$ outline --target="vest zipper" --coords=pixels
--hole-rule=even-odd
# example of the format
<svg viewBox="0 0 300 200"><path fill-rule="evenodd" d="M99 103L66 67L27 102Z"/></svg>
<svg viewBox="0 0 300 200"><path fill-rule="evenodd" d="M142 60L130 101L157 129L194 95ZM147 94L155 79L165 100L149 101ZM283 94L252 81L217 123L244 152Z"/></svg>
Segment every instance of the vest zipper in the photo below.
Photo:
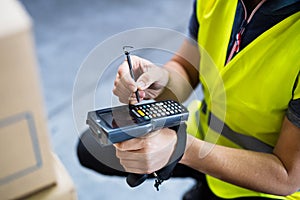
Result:
<svg viewBox="0 0 300 200"><path fill-rule="evenodd" d="M226 64L233 58L234 54L238 53L239 52L242 38L242 36L245 30L247 25L249 24L252 19L254 15L257 11L262 5L266 0L262 0L255 8L251 13L249 17L248 16L247 10L245 5L243 1L244 0L241 0L242 5L244 10L245 16L244 14L244 19L241 26L239 31L238 32L235 37L235 41L233 46L227 59Z"/></svg>

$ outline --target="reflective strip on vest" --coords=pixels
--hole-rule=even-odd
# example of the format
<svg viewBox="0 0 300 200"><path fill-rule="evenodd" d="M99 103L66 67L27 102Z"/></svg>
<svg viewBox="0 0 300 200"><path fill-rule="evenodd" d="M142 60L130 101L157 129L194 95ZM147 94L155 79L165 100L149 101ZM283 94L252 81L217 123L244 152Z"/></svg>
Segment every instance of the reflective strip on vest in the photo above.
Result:
<svg viewBox="0 0 300 200"><path fill-rule="evenodd" d="M216 132L220 134L233 142L237 144L244 149L251 150L259 152L271 153L273 151L273 147L253 137L241 134L234 131L222 121L214 115L215 114L210 113L209 122L209 127Z"/></svg>

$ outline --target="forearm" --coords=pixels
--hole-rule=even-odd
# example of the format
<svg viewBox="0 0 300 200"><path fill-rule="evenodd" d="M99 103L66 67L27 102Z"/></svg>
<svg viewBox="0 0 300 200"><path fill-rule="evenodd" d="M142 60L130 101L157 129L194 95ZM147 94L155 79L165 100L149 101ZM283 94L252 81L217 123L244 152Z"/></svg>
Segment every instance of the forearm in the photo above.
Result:
<svg viewBox="0 0 300 200"><path fill-rule="evenodd" d="M168 83L163 92L158 99L174 99L182 102L187 99L194 88L198 85L199 81L199 73L198 68L200 56L198 49L198 46L193 45L189 40L185 40L180 48L177 53L173 56L171 60L164 65L164 69L168 71L169 74L168 79L169 77Z"/></svg>
<svg viewBox="0 0 300 200"><path fill-rule="evenodd" d="M222 146L210 144L206 142L196 139L192 136L188 136L188 147L181 161L184 164L204 173L236 185L246 188L261 192L282 195L286 195L292 193L295 189L290 186L294 184L289 182L289 174L283 164L277 156L273 154L262 153L239 149L230 148Z"/></svg>
<svg viewBox="0 0 300 200"><path fill-rule="evenodd" d="M187 99L189 95L192 91L193 89L189 80L189 78L186 72L180 64L172 60L165 64L164 69L168 71L168 83L162 93L161 93L157 99L159 100L164 99L171 99L176 100L180 102L182 102Z"/></svg>

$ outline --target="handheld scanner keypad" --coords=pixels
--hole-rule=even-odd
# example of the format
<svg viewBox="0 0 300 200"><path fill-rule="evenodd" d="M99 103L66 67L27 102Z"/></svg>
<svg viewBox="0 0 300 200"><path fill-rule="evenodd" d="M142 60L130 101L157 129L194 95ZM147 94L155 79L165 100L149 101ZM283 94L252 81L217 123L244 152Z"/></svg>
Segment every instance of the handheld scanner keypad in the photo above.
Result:
<svg viewBox="0 0 300 200"><path fill-rule="evenodd" d="M186 112L186 108L177 102L172 100L167 100L165 101L155 102L147 104L142 105L132 106L131 109L132 114L136 117L138 121L141 121L161 118L170 116L183 113Z"/></svg>
<svg viewBox="0 0 300 200"><path fill-rule="evenodd" d="M137 105L133 105L127 106L127 105L93 111L88 113L87 122L92 132L99 142L103 145L107 145L120 142L131 139L136 137L140 137L152 131L160 129L166 127L171 127L176 126L183 122L187 120L188 116L188 112L186 108L178 102L171 100L165 100L167 101L162 101L143 104Z"/></svg>

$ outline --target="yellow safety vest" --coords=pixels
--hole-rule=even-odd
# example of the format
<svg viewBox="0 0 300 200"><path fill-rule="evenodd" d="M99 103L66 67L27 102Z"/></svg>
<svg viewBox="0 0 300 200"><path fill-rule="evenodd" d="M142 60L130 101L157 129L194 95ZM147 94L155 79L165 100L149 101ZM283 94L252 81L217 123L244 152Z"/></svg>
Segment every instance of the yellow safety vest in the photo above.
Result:
<svg viewBox="0 0 300 200"><path fill-rule="evenodd" d="M300 86L295 84L296 80L299 75L300 59L300 12L296 13L279 23L262 34L243 49L224 67L227 50L238 0L197 0L197 18L200 25L198 36L198 40L201 57L200 66L200 79L203 89L205 106L199 102L190 103L190 117L188 121L187 132L212 143L237 148L241 148L266 152L271 152L277 141L280 131L282 122L287 110L289 102L292 98L300 97ZM234 198L246 196L261 196L279 199L300 199L300 191L286 197L269 195L242 188L207 175L207 179L210 189L218 196L224 198ZM208 152L202 152L203 156Z"/></svg>

